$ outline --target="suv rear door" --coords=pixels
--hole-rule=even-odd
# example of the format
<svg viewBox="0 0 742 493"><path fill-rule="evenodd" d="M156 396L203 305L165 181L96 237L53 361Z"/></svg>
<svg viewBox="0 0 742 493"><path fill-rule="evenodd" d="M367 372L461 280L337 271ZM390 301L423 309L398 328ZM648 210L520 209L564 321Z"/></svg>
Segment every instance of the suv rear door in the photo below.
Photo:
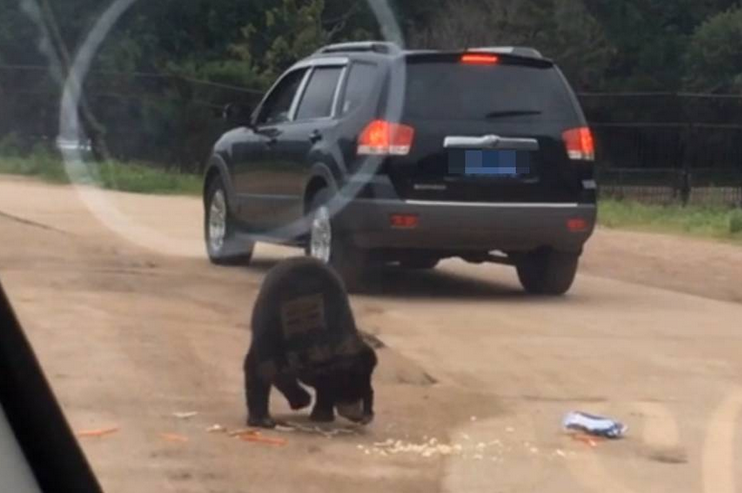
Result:
<svg viewBox="0 0 742 493"><path fill-rule="evenodd" d="M578 202L582 196L582 179L593 176L591 163L573 161L568 156L563 138L564 131L587 126L574 96L561 73L551 61L506 55L474 55L467 60L461 53L413 53L406 56L406 86L402 122L415 128L414 146L408 156L390 159L385 169L403 199L468 202L527 203ZM478 173L465 166L483 157L510 163L495 170L481 168ZM500 146L492 145L497 139L492 135L504 139Z"/></svg>

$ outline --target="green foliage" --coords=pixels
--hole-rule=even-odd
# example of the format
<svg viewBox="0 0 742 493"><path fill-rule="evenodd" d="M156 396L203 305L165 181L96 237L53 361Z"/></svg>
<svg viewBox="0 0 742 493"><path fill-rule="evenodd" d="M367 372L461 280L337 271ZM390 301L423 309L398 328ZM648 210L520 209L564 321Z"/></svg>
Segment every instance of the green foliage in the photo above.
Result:
<svg viewBox="0 0 742 493"><path fill-rule="evenodd" d="M686 60L687 71L685 79L685 86L691 90L700 91L728 93L742 93L742 8L724 12L712 17L702 24L695 33L691 41Z"/></svg>
<svg viewBox="0 0 742 493"><path fill-rule="evenodd" d="M545 1L535 0L457 0L446 5L424 29L413 31L412 44L417 47L440 48L461 48L479 46L502 46L521 45L535 47L549 57L558 61L572 82L582 90L599 88L613 51L596 19L585 8L582 0Z"/></svg>
<svg viewBox="0 0 742 493"><path fill-rule="evenodd" d="M222 106L233 101L254 105L283 69L327 43L380 37L380 27L366 0L162 0L135 2L110 33L94 61L93 71L85 81L85 93L94 117L103 123L108 146L115 158L159 162L184 171L198 172L214 139L224 130L217 117ZM408 45L415 47L461 48L478 45L532 45L557 61L578 91L690 90L724 92L742 92L742 11L738 0L396 0L389 2L405 32ZM52 74L36 70L0 70L0 137L17 132L3 147L14 153L36 139L53 140L58 132L60 87ZM39 28L16 0L0 2L0 64L47 66L49 43L40 43ZM102 11L101 0L41 0L53 15L68 52L74 52Z"/></svg>
<svg viewBox="0 0 742 493"><path fill-rule="evenodd" d="M47 181L59 183L67 183L68 179L62 162L58 155L55 155L47 149L42 146L37 146L32 153L27 156L9 156L4 154L0 155L0 173L5 174L20 175L38 177Z"/></svg>
<svg viewBox="0 0 742 493"><path fill-rule="evenodd" d="M124 163L116 161L107 161L94 165L100 181L94 184L103 188L136 193L199 195L202 191L202 176L167 171L145 163ZM62 160L59 155L44 149L39 148L31 154L25 157L0 155L0 174L18 175L35 177L54 183L68 183L69 179Z"/></svg>
<svg viewBox="0 0 742 493"><path fill-rule="evenodd" d="M258 71L258 77L265 83L273 80L292 64L310 54L329 42L330 34L323 26L322 20L325 4L324 0L279 0L279 5L266 11L263 19L249 24L241 30L242 39L231 45L230 51ZM259 33L262 41L269 40L267 48L262 57L254 57L255 39Z"/></svg>
<svg viewBox="0 0 742 493"><path fill-rule="evenodd" d="M181 171L198 172L205 162L209 148L224 129L218 118L221 107L235 101L251 106L257 105L264 92L286 68L330 41L368 35L367 11L362 8L347 7L347 3L338 0L301 0L268 0L245 2L229 0L187 0L181 3L170 0L164 2L138 2L109 37L96 62L97 72L86 81L87 94L108 94L107 99L93 101L95 111L106 124L111 148L115 157L151 160L176 164ZM160 79L134 75L135 70L168 77ZM100 71L115 72L120 75L103 76ZM366 5L365 0L358 0L358 5Z"/></svg>
<svg viewBox="0 0 742 493"><path fill-rule="evenodd" d="M105 161L98 166L101 180L100 186L107 189L138 193L159 194L176 194L201 195L203 186L202 177L198 175L164 171L151 165L131 163L124 163L113 161Z"/></svg>
<svg viewBox="0 0 742 493"><path fill-rule="evenodd" d="M15 157L20 157L27 151L26 147L27 147L23 140L17 132L11 132L0 138L0 155Z"/></svg>
<svg viewBox="0 0 742 493"><path fill-rule="evenodd" d="M742 235L742 210L736 210L730 215L729 222L729 230L732 235L738 234Z"/></svg>
<svg viewBox="0 0 742 493"><path fill-rule="evenodd" d="M630 229L666 233L676 233L725 239L742 240L742 210L719 207L706 207L654 206L631 201L603 200L599 205L599 223L605 227Z"/></svg>

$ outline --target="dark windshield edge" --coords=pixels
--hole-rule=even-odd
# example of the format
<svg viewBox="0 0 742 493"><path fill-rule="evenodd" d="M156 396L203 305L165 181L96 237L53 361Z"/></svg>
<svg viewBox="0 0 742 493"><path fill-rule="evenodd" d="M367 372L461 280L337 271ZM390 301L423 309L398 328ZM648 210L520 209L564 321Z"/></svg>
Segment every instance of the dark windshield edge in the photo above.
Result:
<svg viewBox="0 0 742 493"><path fill-rule="evenodd" d="M520 116L541 115L543 112L539 110L506 110L502 111L495 111L485 114L485 118L502 118L516 116Z"/></svg>
<svg viewBox="0 0 742 493"><path fill-rule="evenodd" d="M555 65L554 68L562 82L567 93L568 97L572 104L572 110L575 116L579 121L582 126L587 126L588 124L584 111L575 92L564 73L559 67Z"/></svg>

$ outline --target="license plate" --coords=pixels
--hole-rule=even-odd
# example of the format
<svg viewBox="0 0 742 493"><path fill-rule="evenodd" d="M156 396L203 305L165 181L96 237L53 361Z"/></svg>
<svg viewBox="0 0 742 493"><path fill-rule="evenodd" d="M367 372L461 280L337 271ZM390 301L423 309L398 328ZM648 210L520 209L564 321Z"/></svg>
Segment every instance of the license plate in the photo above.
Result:
<svg viewBox="0 0 742 493"><path fill-rule="evenodd" d="M504 150L477 150L455 149L449 151L449 171L451 175L466 176L474 176L500 178L511 178L527 175L531 173L530 152L526 151Z"/></svg>

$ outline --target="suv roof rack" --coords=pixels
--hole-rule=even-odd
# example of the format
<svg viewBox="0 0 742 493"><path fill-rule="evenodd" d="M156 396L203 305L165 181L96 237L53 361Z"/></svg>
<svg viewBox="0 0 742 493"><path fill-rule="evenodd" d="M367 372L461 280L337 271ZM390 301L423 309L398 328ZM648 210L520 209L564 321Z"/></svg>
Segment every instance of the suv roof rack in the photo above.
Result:
<svg viewBox="0 0 742 493"><path fill-rule="evenodd" d="M385 54L389 54L399 52L400 48L396 44L391 42L369 41L362 42L352 42L335 44L326 46L318 50L315 54L339 53L346 52L373 52Z"/></svg>
<svg viewBox="0 0 742 493"><path fill-rule="evenodd" d="M515 46L505 47L507 46L494 46L492 47L483 47L469 48L465 51L476 52L486 52L502 54L510 54L525 57L542 59L543 55L539 51L534 48L529 47Z"/></svg>

